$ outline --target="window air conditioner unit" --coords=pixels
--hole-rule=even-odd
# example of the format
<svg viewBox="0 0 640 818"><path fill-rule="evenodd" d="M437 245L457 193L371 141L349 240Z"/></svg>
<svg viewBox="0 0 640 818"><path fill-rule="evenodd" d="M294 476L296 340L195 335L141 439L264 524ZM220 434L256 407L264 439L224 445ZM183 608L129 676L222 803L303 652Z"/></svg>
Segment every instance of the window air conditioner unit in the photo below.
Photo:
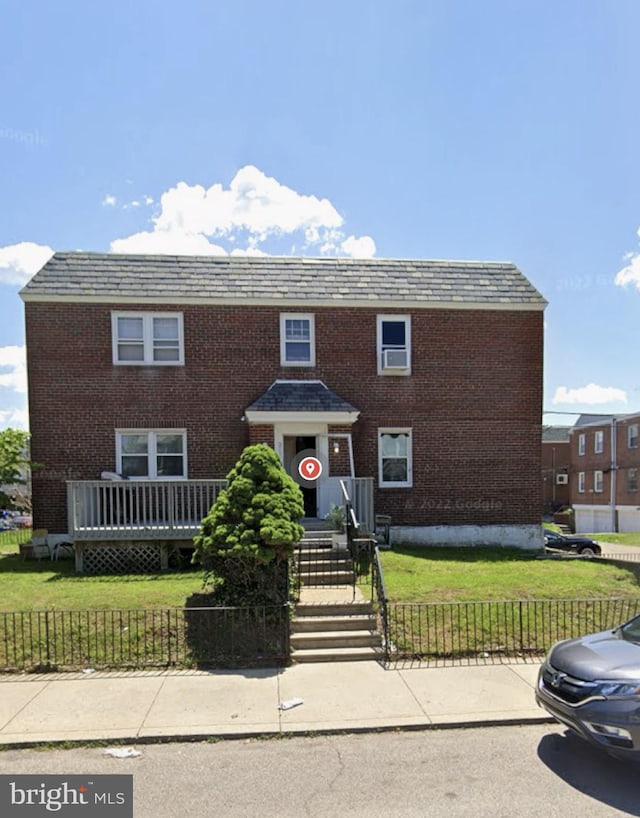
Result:
<svg viewBox="0 0 640 818"><path fill-rule="evenodd" d="M400 349L387 349L383 351L383 369L408 369L408 351L405 347Z"/></svg>
<svg viewBox="0 0 640 818"><path fill-rule="evenodd" d="M556 477L556 484L559 485L568 485L569 479L569 478L568 474L557 474Z"/></svg>

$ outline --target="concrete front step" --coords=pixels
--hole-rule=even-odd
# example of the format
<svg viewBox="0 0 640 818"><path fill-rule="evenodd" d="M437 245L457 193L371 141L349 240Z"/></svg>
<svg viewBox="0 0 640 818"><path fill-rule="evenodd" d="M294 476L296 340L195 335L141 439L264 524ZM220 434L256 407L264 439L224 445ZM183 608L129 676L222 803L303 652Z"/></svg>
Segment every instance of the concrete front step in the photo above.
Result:
<svg viewBox="0 0 640 818"><path fill-rule="evenodd" d="M292 633L291 638L291 644L294 649L303 649L310 650L314 649L376 647L381 645L380 635L371 630L361 630L337 631L331 630L324 632L310 632Z"/></svg>
<svg viewBox="0 0 640 818"><path fill-rule="evenodd" d="M339 560L351 560L350 552L346 549L337 547L325 548L314 548L300 548L297 553L301 561L310 561L315 559L322 560L338 559Z"/></svg>
<svg viewBox="0 0 640 818"><path fill-rule="evenodd" d="M292 660L297 663L325 662L354 661L366 661L377 660L383 657L384 654L382 648L366 647L353 648L298 650L293 650L291 656Z"/></svg>
<svg viewBox="0 0 640 818"><path fill-rule="evenodd" d="M373 615L373 608L371 602L355 600L357 601L323 602L300 602L295 606L294 615L294 622L303 618L326 617L338 617L358 615Z"/></svg>
<svg viewBox="0 0 640 818"><path fill-rule="evenodd" d="M354 576L353 572L339 570L335 570L330 572L306 571L300 573L300 581L303 586L310 585L308 586L331 585L335 586L352 584L354 580Z"/></svg>
<svg viewBox="0 0 640 818"><path fill-rule="evenodd" d="M376 627L376 618L371 614L366 614L362 615L322 616L307 616L295 617L291 624L292 633L337 631L364 630L374 631Z"/></svg>

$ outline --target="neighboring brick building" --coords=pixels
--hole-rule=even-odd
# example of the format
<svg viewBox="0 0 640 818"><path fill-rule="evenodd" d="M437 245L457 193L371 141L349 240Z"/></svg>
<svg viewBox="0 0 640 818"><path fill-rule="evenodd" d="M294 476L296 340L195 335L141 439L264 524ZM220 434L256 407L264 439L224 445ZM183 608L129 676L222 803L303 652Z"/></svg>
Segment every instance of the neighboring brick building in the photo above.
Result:
<svg viewBox="0 0 640 818"><path fill-rule="evenodd" d="M571 500L575 513L576 532L627 532L640 530L640 447L639 443L640 413L621 416L586 416L579 419L571 433Z"/></svg>
<svg viewBox="0 0 640 818"><path fill-rule="evenodd" d="M103 472L115 472L140 481L201 481L224 477L246 444L264 441L274 446L291 473L302 454L315 451L325 464L324 478L305 489L307 514L323 517L337 497L335 480L342 475L369 481L376 514L389 514L405 540L501 543L528 546L540 544L540 460L543 310L546 302L514 265L505 263L241 257L120 256L111 254L57 253L20 293L25 303L32 457L44 467L34 473L34 525L54 531L69 531L80 500L67 494L66 481L97 481Z"/></svg>
<svg viewBox="0 0 640 818"><path fill-rule="evenodd" d="M570 470L570 426L549 426L542 429L542 478L543 510L545 514L549 514L569 504L570 500L569 476Z"/></svg>

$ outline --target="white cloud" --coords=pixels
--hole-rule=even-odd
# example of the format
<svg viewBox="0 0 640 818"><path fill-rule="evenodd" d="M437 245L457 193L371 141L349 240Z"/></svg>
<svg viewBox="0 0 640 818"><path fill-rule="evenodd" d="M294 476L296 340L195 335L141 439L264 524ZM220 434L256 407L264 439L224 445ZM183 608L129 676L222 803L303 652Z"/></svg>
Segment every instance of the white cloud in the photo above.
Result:
<svg viewBox="0 0 640 818"><path fill-rule="evenodd" d="M0 429L13 428L19 428L28 430L29 426L28 410L26 408L17 408L4 410L0 410Z"/></svg>
<svg viewBox="0 0 640 818"><path fill-rule="evenodd" d="M376 247L374 240L368 236L357 238L353 236L349 236L340 245L345 254L354 258L371 258L375 255Z"/></svg>
<svg viewBox="0 0 640 818"><path fill-rule="evenodd" d="M0 348L0 387L4 387L26 395L27 389L26 358L26 350L25 346L6 346ZM9 370L7 373L1 370Z"/></svg>
<svg viewBox="0 0 640 818"><path fill-rule="evenodd" d="M226 255L226 251L222 248L209 242L205 236L200 234L188 234L182 231L172 230L164 231L140 232L126 238L112 241L110 245L111 251L115 253L187 255Z"/></svg>
<svg viewBox="0 0 640 818"><path fill-rule="evenodd" d="M111 242L113 252L143 252L205 254L215 255L228 253L233 245L246 245L248 256L271 253L273 248L260 246L266 243L275 244L285 236L299 235L305 250L325 254L371 257L375 252L375 243L371 237L346 236L342 229L344 219L328 199L295 191L249 164L238 171L226 189L220 182L206 188L202 185L179 182L161 195L159 214L152 219L153 229ZM152 197L144 197L145 204L152 204Z"/></svg>
<svg viewBox="0 0 640 818"><path fill-rule="evenodd" d="M586 404L591 405L613 403L627 403L627 395L625 391L621 389L613 387L604 387L591 383L583 387L571 388L564 386L558 387L552 400L552 404Z"/></svg>
<svg viewBox="0 0 640 818"><path fill-rule="evenodd" d="M113 207L117 204L117 199L114 195L106 194L102 201L102 206L108 206Z"/></svg>
<svg viewBox="0 0 640 818"><path fill-rule="evenodd" d="M616 274L615 281L615 285L622 286L633 285L640 291L640 252L635 254L631 253L627 253L624 257L629 263ZM640 238L640 227L637 232Z"/></svg>
<svg viewBox="0 0 640 818"><path fill-rule="evenodd" d="M0 247L0 284L23 285L49 260L54 251L49 247L30 242L22 242L17 244Z"/></svg>

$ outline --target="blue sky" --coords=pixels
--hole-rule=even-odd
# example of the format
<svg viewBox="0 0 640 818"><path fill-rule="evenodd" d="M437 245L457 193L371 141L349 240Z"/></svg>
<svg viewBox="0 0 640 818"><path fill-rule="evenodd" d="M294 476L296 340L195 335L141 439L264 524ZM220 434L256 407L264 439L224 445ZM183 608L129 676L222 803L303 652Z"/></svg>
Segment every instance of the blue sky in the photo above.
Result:
<svg viewBox="0 0 640 818"><path fill-rule="evenodd" d="M144 0L98 4L9 0L3 8L2 89L0 119L0 427L26 424L23 310L17 291L53 250L254 253L513 260L549 301L546 316L544 410L624 413L640 410L640 235L640 187L637 34L640 29L640 2L577 0L393 0L326 0L318 5L291 0L184 1L164 7ZM571 415L545 415L545 422L572 421Z"/></svg>

